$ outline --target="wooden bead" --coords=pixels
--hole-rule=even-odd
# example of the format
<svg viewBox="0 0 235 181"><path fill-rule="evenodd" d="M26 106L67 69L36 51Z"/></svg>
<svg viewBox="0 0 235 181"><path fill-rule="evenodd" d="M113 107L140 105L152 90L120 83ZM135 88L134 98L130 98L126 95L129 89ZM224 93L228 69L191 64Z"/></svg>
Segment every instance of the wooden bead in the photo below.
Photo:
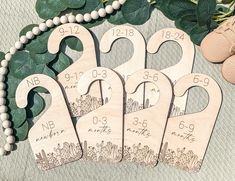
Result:
<svg viewBox="0 0 235 181"><path fill-rule="evenodd" d="M69 23L73 23L77 20L76 19L74 15L69 15L68 17L68 21Z"/></svg>
<svg viewBox="0 0 235 181"><path fill-rule="evenodd" d="M53 20L49 19L46 21L46 26L50 28L54 26Z"/></svg>
<svg viewBox="0 0 235 181"><path fill-rule="evenodd" d="M4 82L0 82L0 90L4 90L6 88L6 84ZM0 68L5 68L3 67L2 67ZM1 100L0 103L1 105Z"/></svg>
<svg viewBox="0 0 235 181"><path fill-rule="evenodd" d="M0 74L0 82L4 82L5 80L5 76Z"/></svg>
<svg viewBox="0 0 235 181"><path fill-rule="evenodd" d="M35 35L39 35L41 33L41 29L40 31L39 27L34 27L32 30L33 34Z"/></svg>
<svg viewBox="0 0 235 181"><path fill-rule="evenodd" d="M26 36L22 36L20 37L20 41L23 45L24 44L28 43L28 38Z"/></svg>
<svg viewBox="0 0 235 181"><path fill-rule="evenodd" d="M54 17L53 20L53 22L56 26L60 24L61 22L60 23L60 18L58 17Z"/></svg>
<svg viewBox="0 0 235 181"><path fill-rule="evenodd" d="M106 16L106 12L104 8L102 8L98 10L98 13L100 17L105 17Z"/></svg>
<svg viewBox="0 0 235 181"><path fill-rule="evenodd" d="M106 13L109 14L113 13L114 10L112 6L111 5L107 5L105 8Z"/></svg>
<svg viewBox="0 0 235 181"><path fill-rule="evenodd" d="M9 152L13 150L13 145L12 145L8 143L7 142L4 146L4 149Z"/></svg>
<svg viewBox="0 0 235 181"><path fill-rule="evenodd" d="M8 73L8 69L5 67L1 67L0 70L0 74L3 75L7 74Z"/></svg>
<svg viewBox="0 0 235 181"><path fill-rule="evenodd" d="M23 45L20 41L17 41L15 44L15 48L19 50L20 49L24 46Z"/></svg>
<svg viewBox="0 0 235 181"><path fill-rule="evenodd" d="M2 68L3 67L7 67L8 65L8 61L6 60L2 60L1 63Z"/></svg>
<svg viewBox="0 0 235 181"><path fill-rule="evenodd" d="M99 18L99 15L97 11L92 11L91 14L91 18L95 20Z"/></svg>
<svg viewBox="0 0 235 181"><path fill-rule="evenodd" d="M113 1L112 6L114 10L118 10L119 9L121 5L119 1Z"/></svg>
<svg viewBox="0 0 235 181"><path fill-rule="evenodd" d="M7 136L9 136L13 134L13 129L11 128L7 128L4 130L4 134Z"/></svg>
<svg viewBox="0 0 235 181"><path fill-rule="evenodd" d="M45 23L41 23L40 25L39 23L39 27L40 31L44 32L45 31L48 29L47 25Z"/></svg>
<svg viewBox="0 0 235 181"><path fill-rule="evenodd" d="M6 140L7 142L7 143L11 144L15 143L15 137L13 136L7 136Z"/></svg>
<svg viewBox="0 0 235 181"><path fill-rule="evenodd" d="M6 99L4 98L0 98L0 103L1 105L6 104ZM1 90L2 90L2 89L1 88Z"/></svg>
<svg viewBox="0 0 235 181"><path fill-rule="evenodd" d="M7 113L4 113L0 114L1 121L2 120L9 120L9 114ZM1 91L0 90L0 92L1 92Z"/></svg>
<svg viewBox="0 0 235 181"><path fill-rule="evenodd" d="M92 19L90 14L88 13L87 12L84 16L84 21L86 22L90 22Z"/></svg>
<svg viewBox="0 0 235 181"><path fill-rule="evenodd" d="M0 108L0 113L6 113L8 109L7 106L3 105L1 105Z"/></svg>
<svg viewBox="0 0 235 181"><path fill-rule="evenodd" d="M68 22L68 20L67 16L61 16L60 21L63 25L64 24Z"/></svg>
<svg viewBox="0 0 235 181"><path fill-rule="evenodd" d="M84 16L81 14L77 14L76 16L76 20L79 24L80 23L84 21Z"/></svg>
<svg viewBox="0 0 235 181"><path fill-rule="evenodd" d="M6 95L6 91L2 90L0 90L0 97L5 97Z"/></svg>
<svg viewBox="0 0 235 181"><path fill-rule="evenodd" d="M3 128L10 128L12 124L11 121L7 120L3 121L2 124Z"/></svg>
<svg viewBox="0 0 235 181"><path fill-rule="evenodd" d="M12 56L10 53L8 53L5 55L5 59L8 61L10 61Z"/></svg>
<svg viewBox="0 0 235 181"><path fill-rule="evenodd" d="M34 35L32 31L28 31L26 34L26 37L29 39L33 39L34 37Z"/></svg>
<svg viewBox="0 0 235 181"><path fill-rule="evenodd" d="M15 54L17 50L15 47L11 47L10 50L11 55Z"/></svg>

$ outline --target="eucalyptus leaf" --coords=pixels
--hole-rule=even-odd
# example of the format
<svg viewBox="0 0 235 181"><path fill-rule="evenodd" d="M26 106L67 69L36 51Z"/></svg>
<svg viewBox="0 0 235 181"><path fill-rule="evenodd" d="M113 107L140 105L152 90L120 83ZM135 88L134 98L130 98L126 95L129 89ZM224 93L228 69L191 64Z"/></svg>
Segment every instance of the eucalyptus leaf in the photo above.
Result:
<svg viewBox="0 0 235 181"><path fill-rule="evenodd" d="M145 23L150 17L150 5L147 0L129 0L123 5L122 10L122 12L124 17L127 21L129 23L136 25L140 25Z"/></svg>
<svg viewBox="0 0 235 181"><path fill-rule="evenodd" d="M15 98L16 97L12 98L7 97L7 102L8 100L7 104L10 110L17 109L18 107L16 104Z"/></svg>
<svg viewBox="0 0 235 181"><path fill-rule="evenodd" d="M200 0L198 1L197 10L197 16L198 24L201 26L208 24L208 21L209 23L212 17L215 12L216 8L216 0Z"/></svg>
<svg viewBox="0 0 235 181"><path fill-rule="evenodd" d="M67 7L67 5L62 2L64 1L58 0L47 0L46 3L50 9L51 9L58 12L64 11Z"/></svg>
<svg viewBox="0 0 235 181"><path fill-rule="evenodd" d="M33 61L28 53L24 51L18 51L13 55L11 60L9 64L9 67L10 71L14 77L16 77L20 79L22 79L34 73L35 71L35 65L34 61Z"/></svg>
<svg viewBox="0 0 235 181"><path fill-rule="evenodd" d="M41 65L37 65L36 68L35 73L38 74L44 74L51 77L55 79L56 77L55 73L52 71L54 70L52 70L45 64L39 64Z"/></svg>
<svg viewBox="0 0 235 181"><path fill-rule="evenodd" d="M67 46L73 50L79 51L83 51L83 44L82 43L78 38L74 37L70 37L66 38L65 42Z"/></svg>
<svg viewBox="0 0 235 181"><path fill-rule="evenodd" d="M61 72L71 65L72 61L70 58L63 53L61 52L55 60L49 64L49 68L50 66L57 74Z"/></svg>
<svg viewBox="0 0 235 181"><path fill-rule="evenodd" d="M120 11L122 10L118 11L113 14L109 16L108 21L109 22L116 25L119 25L127 23L127 21L124 17L122 11Z"/></svg>
<svg viewBox="0 0 235 181"><path fill-rule="evenodd" d="M41 54L46 52L47 50L47 44L43 43L42 43L37 39L39 39L39 35L38 37L36 37L36 39L31 40L29 43L25 45L25 49L29 51L30 52L37 54ZM40 35L40 37L41 36L43 35Z"/></svg>
<svg viewBox="0 0 235 181"><path fill-rule="evenodd" d="M18 109L14 109L10 111L11 119L13 123L14 127L14 128L18 128L19 126L23 124L26 119L27 115L26 117L26 110L23 108L16 108Z"/></svg>
<svg viewBox="0 0 235 181"><path fill-rule="evenodd" d="M191 32L191 39L196 45L200 45L201 42L209 32L208 28L205 24L205 26L201 26L197 25L198 26L195 26Z"/></svg>
<svg viewBox="0 0 235 181"><path fill-rule="evenodd" d="M84 14L90 12L94 10L98 10L99 8L104 7L102 1L98 0L86 0L85 5L81 8L79 8L75 10L73 10L73 14L79 14L77 13ZM64 0L66 1L68 0Z"/></svg>
<svg viewBox="0 0 235 181"><path fill-rule="evenodd" d="M194 11L196 10L196 4L195 4L192 2L188 0L170 0L166 10L168 12L167 15L168 13L168 18L172 20L174 20L178 17L179 13L180 13L185 10Z"/></svg>
<svg viewBox="0 0 235 181"><path fill-rule="evenodd" d="M5 55L5 53L4 52L0 52L0 61L4 59Z"/></svg>
<svg viewBox="0 0 235 181"><path fill-rule="evenodd" d="M161 3L160 7L159 5L159 8L162 12L167 18L172 19L171 16L171 12L169 10L169 6L171 2L171 0L164 0L164 3Z"/></svg>
<svg viewBox="0 0 235 181"><path fill-rule="evenodd" d="M36 12L38 13L39 17L43 19L47 19L52 18L59 15L60 13L60 11L56 11L50 8L49 7L47 3L47 0L37 0L36 5Z"/></svg>
<svg viewBox="0 0 235 181"><path fill-rule="evenodd" d="M18 86L21 81L22 80L15 77L10 74L9 76L8 74L7 81L7 97L10 98L15 98L15 96L16 90Z"/></svg>
<svg viewBox="0 0 235 181"><path fill-rule="evenodd" d="M32 52L30 52L30 56L34 61L34 63L38 65L39 64L47 64L52 61L56 58L56 54L52 54L48 52L41 54L36 54Z"/></svg>
<svg viewBox="0 0 235 181"><path fill-rule="evenodd" d="M181 17L181 18L176 20L175 23L176 27L183 30L184 31L190 35L190 34L193 29L197 24L196 18L195 15L189 14L187 14Z"/></svg>
<svg viewBox="0 0 235 181"><path fill-rule="evenodd" d="M161 9L162 6L165 1L166 0L157 0L155 4L153 4L154 7L158 9Z"/></svg>
<svg viewBox="0 0 235 181"><path fill-rule="evenodd" d="M25 120L25 121L19 128L15 128L16 135L15 133L16 139L18 141L24 141L27 137L29 129L29 125L27 120Z"/></svg>
<svg viewBox="0 0 235 181"><path fill-rule="evenodd" d="M61 0L61 3L65 4L68 8L80 8L84 6L86 2L86 0Z"/></svg>
<svg viewBox="0 0 235 181"><path fill-rule="evenodd" d="M36 24L31 24L29 25L28 25L21 30L19 34L19 38L20 37L24 35L26 35L27 32L32 30L34 27L39 26Z"/></svg>
<svg viewBox="0 0 235 181"><path fill-rule="evenodd" d="M45 106L45 103L43 98L37 93L33 91L31 91L28 97L31 99L28 100L28 104L26 109L27 117L28 118L32 118L38 116L43 110Z"/></svg>

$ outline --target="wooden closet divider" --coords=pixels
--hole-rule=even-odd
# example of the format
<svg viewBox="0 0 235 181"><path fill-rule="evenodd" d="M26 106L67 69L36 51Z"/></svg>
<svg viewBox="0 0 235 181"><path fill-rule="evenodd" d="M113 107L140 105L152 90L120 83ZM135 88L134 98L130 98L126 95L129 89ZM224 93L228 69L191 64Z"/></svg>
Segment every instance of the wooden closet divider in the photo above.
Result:
<svg viewBox="0 0 235 181"><path fill-rule="evenodd" d="M16 103L18 107L22 108L26 107L28 103L27 100L28 95L31 90L37 87L42 87L47 89L50 93L52 97L52 101L50 106L46 112L42 115L29 131L28 136L29 141L34 154L35 159L37 164L40 169L45 170L51 169L58 166L80 159L82 155L82 150L74 127L71 118L65 101L64 96L60 87L56 81L50 77L43 74L35 74L25 78L18 86L16 92Z"/></svg>
<svg viewBox="0 0 235 181"><path fill-rule="evenodd" d="M76 127L80 140L82 144L83 152L83 157L85 160L89 160L105 162L118 162L122 159L123 139L123 85L121 80L119 76L113 71L109 69L102 67L98 67L90 70L85 73L81 78L78 83L78 90L81 95L83 95L87 93L90 87L92 87L96 80L97 81L102 80L109 84L112 89L111 99L107 103L95 110L85 115L78 120Z"/></svg>
<svg viewBox="0 0 235 181"><path fill-rule="evenodd" d="M92 36L88 30L82 26L75 23L68 23L60 26L55 29L51 34L48 41L48 51L53 54L57 53L60 49L60 43L67 37L72 36L76 37L82 41L83 47L83 53L81 57L70 66L63 71L58 75L58 81L62 86L65 93L68 106L72 117L79 117L92 111L96 109L102 105L102 102L100 90L100 86L99 82L96 82L87 95L82 97L78 94L77 89L77 83L83 73L92 68L97 67L97 63L95 46L94 41ZM87 107L88 104L91 104L91 106Z"/></svg>
<svg viewBox="0 0 235 181"><path fill-rule="evenodd" d="M222 95L221 90L217 83L210 77L206 75L193 73L195 74L190 74L183 77L177 82L174 88L174 92L175 96L179 97L184 95L189 88L196 86L198 86L205 89L209 96L209 101L208 105L204 110L200 112L169 118L164 137L163 142L163 147L161 151L160 160L162 162L176 167L190 172L198 172L201 166L215 123L216 119L218 115L222 100Z"/></svg>

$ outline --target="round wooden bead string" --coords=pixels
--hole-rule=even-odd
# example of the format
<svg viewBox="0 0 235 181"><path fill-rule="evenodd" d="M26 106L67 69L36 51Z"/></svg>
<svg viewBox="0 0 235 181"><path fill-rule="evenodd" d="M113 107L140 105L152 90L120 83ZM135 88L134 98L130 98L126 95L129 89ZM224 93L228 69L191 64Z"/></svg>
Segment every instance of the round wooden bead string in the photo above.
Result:
<svg viewBox="0 0 235 181"><path fill-rule="evenodd" d="M49 19L42 23L32 29L32 31L28 31L25 35L21 36L19 40L16 42L14 46L10 48L9 52L5 55L5 59L1 61L0 74L0 118L2 121L2 126L4 129L4 133L7 137L6 140L6 144L2 147L0 147L0 156L6 155L7 152L11 152L13 148L13 144L15 143L15 136L13 135L12 122L8 119L10 119L10 117L8 113L7 114L8 108L6 105L6 84L4 83L6 76L8 72L8 68L7 68L12 56L19 50L23 48L23 45L28 44L29 40L33 39L38 35L48 30L48 29L61 24L70 23L75 23L90 22L91 20L95 20L99 18L99 17L104 18L107 14L111 14L116 10L120 9L121 5L125 3L126 0L117 0L113 1L112 5L108 5L104 8L100 8L99 10L95 10L90 13L87 13L83 15L82 14L72 15L66 15L59 17L54 17L53 19Z"/></svg>

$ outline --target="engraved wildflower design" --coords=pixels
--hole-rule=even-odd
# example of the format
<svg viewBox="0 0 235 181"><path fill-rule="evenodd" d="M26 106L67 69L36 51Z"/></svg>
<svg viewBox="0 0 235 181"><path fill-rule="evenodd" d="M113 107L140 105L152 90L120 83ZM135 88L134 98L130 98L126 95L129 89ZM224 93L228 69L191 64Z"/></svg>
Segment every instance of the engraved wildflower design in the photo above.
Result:
<svg viewBox="0 0 235 181"><path fill-rule="evenodd" d="M47 154L43 148L40 153L36 154L35 153L36 161L36 162L39 168L43 170L46 170L57 167L64 164L80 159L82 155L82 152L80 144L78 142L77 144L73 143L64 142L63 145L59 144L54 148L54 152L48 153Z"/></svg>
<svg viewBox="0 0 235 181"><path fill-rule="evenodd" d="M186 149L184 148L180 149L179 147L177 150L173 150L168 148L168 142L166 142L163 147L161 151L159 161L184 170L190 172L197 172L200 170L202 163L202 159L199 159L197 155L194 154L192 150L190 150L186 152Z"/></svg>
<svg viewBox="0 0 235 181"><path fill-rule="evenodd" d="M83 158L84 160L88 160L104 162L119 162L122 158L122 147L119 147L119 146L112 143L113 142L108 142L106 144L103 140L101 143L97 143L95 147L91 146L88 145L90 144L86 141L84 141L83 146Z"/></svg>
<svg viewBox="0 0 235 181"><path fill-rule="evenodd" d="M154 150L150 149L149 146L146 145L142 146L140 142L138 145L135 145L135 143L132 147L126 146L124 146L124 156L123 160L130 161L128 162L133 162L140 165L145 166L149 166L154 167L157 163L158 158L158 154L154 153Z"/></svg>

